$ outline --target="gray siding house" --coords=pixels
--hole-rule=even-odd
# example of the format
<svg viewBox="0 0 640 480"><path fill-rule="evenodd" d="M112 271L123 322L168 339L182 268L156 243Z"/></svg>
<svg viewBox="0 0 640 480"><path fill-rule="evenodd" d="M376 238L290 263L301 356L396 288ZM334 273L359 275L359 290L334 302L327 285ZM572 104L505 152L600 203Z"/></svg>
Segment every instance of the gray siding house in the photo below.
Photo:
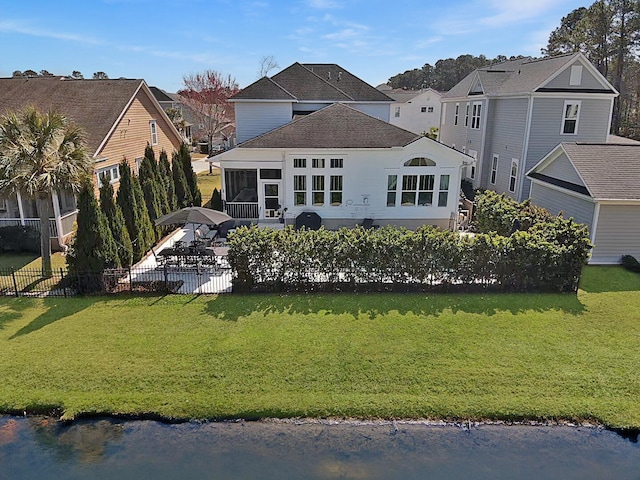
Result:
<svg viewBox="0 0 640 480"><path fill-rule="evenodd" d="M394 100L336 64L305 64L295 63L273 76L261 78L241 91L230 99L235 107L237 143L241 143L289 123L296 117L307 115L335 103L342 103L381 120L389 122L390 105Z"/></svg>
<svg viewBox="0 0 640 480"><path fill-rule="evenodd" d="M605 143L610 129L613 100L619 94L581 53L539 59L523 58L475 70L443 96L440 131L440 141L477 159L477 165L466 170L465 175L475 188L485 188L505 193L519 201L529 198L531 181L524 175L558 144L564 142L584 142Z"/></svg>
<svg viewBox="0 0 640 480"><path fill-rule="evenodd" d="M564 143L557 146L526 174L531 182L531 198L533 202L555 214L562 212L565 218L571 217L576 221L587 225L590 230L591 240L594 245L590 264L618 264L622 255L628 254L640 259L640 142L622 144Z"/></svg>

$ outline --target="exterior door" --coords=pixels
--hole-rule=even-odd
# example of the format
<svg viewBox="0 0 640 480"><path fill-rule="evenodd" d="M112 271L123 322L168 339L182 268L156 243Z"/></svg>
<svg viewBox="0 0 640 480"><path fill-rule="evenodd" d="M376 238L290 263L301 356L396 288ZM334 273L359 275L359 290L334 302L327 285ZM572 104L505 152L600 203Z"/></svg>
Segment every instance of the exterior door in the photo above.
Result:
<svg viewBox="0 0 640 480"><path fill-rule="evenodd" d="M275 218L280 216L281 204L282 204L281 193L281 182L277 181L271 181L263 183L263 214L264 218Z"/></svg>

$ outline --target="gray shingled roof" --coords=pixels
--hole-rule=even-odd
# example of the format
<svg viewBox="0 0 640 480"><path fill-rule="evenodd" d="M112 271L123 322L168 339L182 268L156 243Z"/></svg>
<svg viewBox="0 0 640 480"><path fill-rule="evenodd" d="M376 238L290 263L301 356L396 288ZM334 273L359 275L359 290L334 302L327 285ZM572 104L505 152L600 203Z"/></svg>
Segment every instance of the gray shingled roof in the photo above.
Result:
<svg viewBox="0 0 640 480"><path fill-rule="evenodd" d="M535 90L554 74L575 60L581 54L576 53L538 59L525 58L494 65L478 69L471 73L444 95L444 98L453 98L466 97L475 83L476 79L480 80L485 95L492 96L531 92Z"/></svg>
<svg viewBox="0 0 640 480"><path fill-rule="evenodd" d="M264 77L250 85L234 96L231 100L241 100L250 99L254 100L273 99L305 101L328 101L333 102L346 101L369 101L392 102L393 100L381 92L336 64L301 64L296 62L272 77Z"/></svg>
<svg viewBox="0 0 640 480"><path fill-rule="evenodd" d="M87 145L91 153L95 153L118 118L144 81L139 79L79 80L60 77L41 77L31 78L18 77L14 78L0 78L0 114L10 110L18 110L28 105L32 105L43 112L52 109L62 113L85 130L87 137Z"/></svg>
<svg viewBox="0 0 640 480"><path fill-rule="evenodd" d="M159 88L154 86L150 86L149 88L151 92L158 101L159 102L172 102L174 101L172 97L166 92L165 92Z"/></svg>
<svg viewBox="0 0 640 480"><path fill-rule="evenodd" d="M405 146L420 138L420 136L363 113L346 105L337 103L298 119L288 124L240 144L237 148L390 148L396 146Z"/></svg>
<svg viewBox="0 0 640 480"><path fill-rule="evenodd" d="M562 143L562 147L585 183L593 198L600 200L608 199L623 200L640 200L640 144L601 144L579 143Z"/></svg>

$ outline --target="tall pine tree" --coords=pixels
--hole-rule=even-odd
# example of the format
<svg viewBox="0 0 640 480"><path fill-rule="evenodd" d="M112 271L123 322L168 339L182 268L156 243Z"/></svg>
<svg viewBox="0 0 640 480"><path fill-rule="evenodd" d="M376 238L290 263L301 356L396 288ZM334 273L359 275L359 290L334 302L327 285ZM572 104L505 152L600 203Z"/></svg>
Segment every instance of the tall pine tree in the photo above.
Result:
<svg viewBox="0 0 640 480"><path fill-rule="evenodd" d="M82 188L78 197L77 233L71 248L67 256L67 260L70 276L76 279L78 291L85 293L99 291L102 287L100 273L109 268L115 268L120 266L116 246L108 222L95 197L93 185L88 181Z"/></svg>
<svg viewBox="0 0 640 480"><path fill-rule="evenodd" d="M168 210L163 213L168 213L177 210L177 203L174 180L170 162L167 154L165 150L161 150L158 168L159 178L163 187L167 194L168 206Z"/></svg>
<svg viewBox="0 0 640 480"><path fill-rule="evenodd" d="M202 206L202 198L201 193L197 185L197 177L193 169L191 155L187 144L183 142L180 147L178 154L182 163L182 166L187 184L191 195L193 206Z"/></svg>
<svg viewBox="0 0 640 480"><path fill-rule="evenodd" d="M155 236L144 199L144 195L137 177L131 171L131 170L125 158L120 165L120 185L116 199L117 203L121 207L133 246L133 263L139 261L153 244Z"/></svg>
<svg viewBox="0 0 640 480"><path fill-rule="evenodd" d="M128 266L132 264L133 254L133 249L130 237L125 222L124 216L120 207L115 201L113 188L110 182L105 179L102 183L100 190L100 206L105 215L115 242L116 243L118 256L121 266Z"/></svg>
<svg viewBox="0 0 640 480"><path fill-rule="evenodd" d="M176 206L178 209L194 205L193 200L189 186L185 177L182 161L177 151L174 153L172 160L172 173L174 182L177 204Z"/></svg>
<svg viewBox="0 0 640 480"><path fill-rule="evenodd" d="M139 178L144 197L145 203L151 223L154 225L154 240L158 240L162 235L164 231L161 227L155 226L155 220L164 214L163 210L168 209L167 205L166 194L163 199L161 187L157 179L157 173L155 169L155 158L152 149L148 146L141 164Z"/></svg>

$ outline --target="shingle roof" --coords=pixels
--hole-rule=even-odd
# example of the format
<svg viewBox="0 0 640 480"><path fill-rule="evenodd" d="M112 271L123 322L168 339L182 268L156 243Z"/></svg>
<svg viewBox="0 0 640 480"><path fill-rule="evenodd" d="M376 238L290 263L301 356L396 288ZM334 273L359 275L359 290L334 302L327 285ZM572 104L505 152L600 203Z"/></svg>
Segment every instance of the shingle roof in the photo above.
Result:
<svg viewBox="0 0 640 480"><path fill-rule="evenodd" d="M603 144L581 143L562 143L562 147L585 183L593 198L600 200L608 199L615 200L640 200L640 144Z"/></svg>
<svg viewBox="0 0 640 480"><path fill-rule="evenodd" d="M390 148L396 146L405 146L420 138L420 136L363 113L346 105L337 103L310 114L297 119L288 124L240 144L237 148Z"/></svg>
<svg viewBox="0 0 640 480"><path fill-rule="evenodd" d="M95 153L120 115L143 83L143 80L137 79L82 80L59 77L41 77L31 78L18 77L14 78L0 78L0 114L10 110L18 110L28 105L32 105L43 112L52 109L62 113L85 130L87 137L87 145L91 153Z"/></svg>
<svg viewBox="0 0 640 480"><path fill-rule="evenodd" d="M532 92L542 85L549 78L564 67L573 62L581 54L576 53L538 59L524 58L485 67L478 69L471 73L444 95L444 98L451 98L466 97L471 89L475 84L477 78L481 82L484 95L501 95Z"/></svg>
<svg viewBox="0 0 640 480"><path fill-rule="evenodd" d="M369 101L392 102L393 100L381 92L336 64L301 64L296 62L272 77L264 77L250 85L234 96L231 100L241 100L250 99L254 100L273 99L305 101L328 101L333 102L346 101Z"/></svg>
<svg viewBox="0 0 640 480"><path fill-rule="evenodd" d="M159 102L173 102L174 100L170 95L157 87L154 86L150 86L149 88L151 92L154 96Z"/></svg>
<svg viewBox="0 0 640 480"><path fill-rule="evenodd" d="M420 95L428 91L432 92L436 95L442 95L441 93L435 90L430 88L418 90L410 90L399 88L395 89L381 90L379 86L378 89L382 91L389 97L397 102L405 103L410 101Z"/></svg>

